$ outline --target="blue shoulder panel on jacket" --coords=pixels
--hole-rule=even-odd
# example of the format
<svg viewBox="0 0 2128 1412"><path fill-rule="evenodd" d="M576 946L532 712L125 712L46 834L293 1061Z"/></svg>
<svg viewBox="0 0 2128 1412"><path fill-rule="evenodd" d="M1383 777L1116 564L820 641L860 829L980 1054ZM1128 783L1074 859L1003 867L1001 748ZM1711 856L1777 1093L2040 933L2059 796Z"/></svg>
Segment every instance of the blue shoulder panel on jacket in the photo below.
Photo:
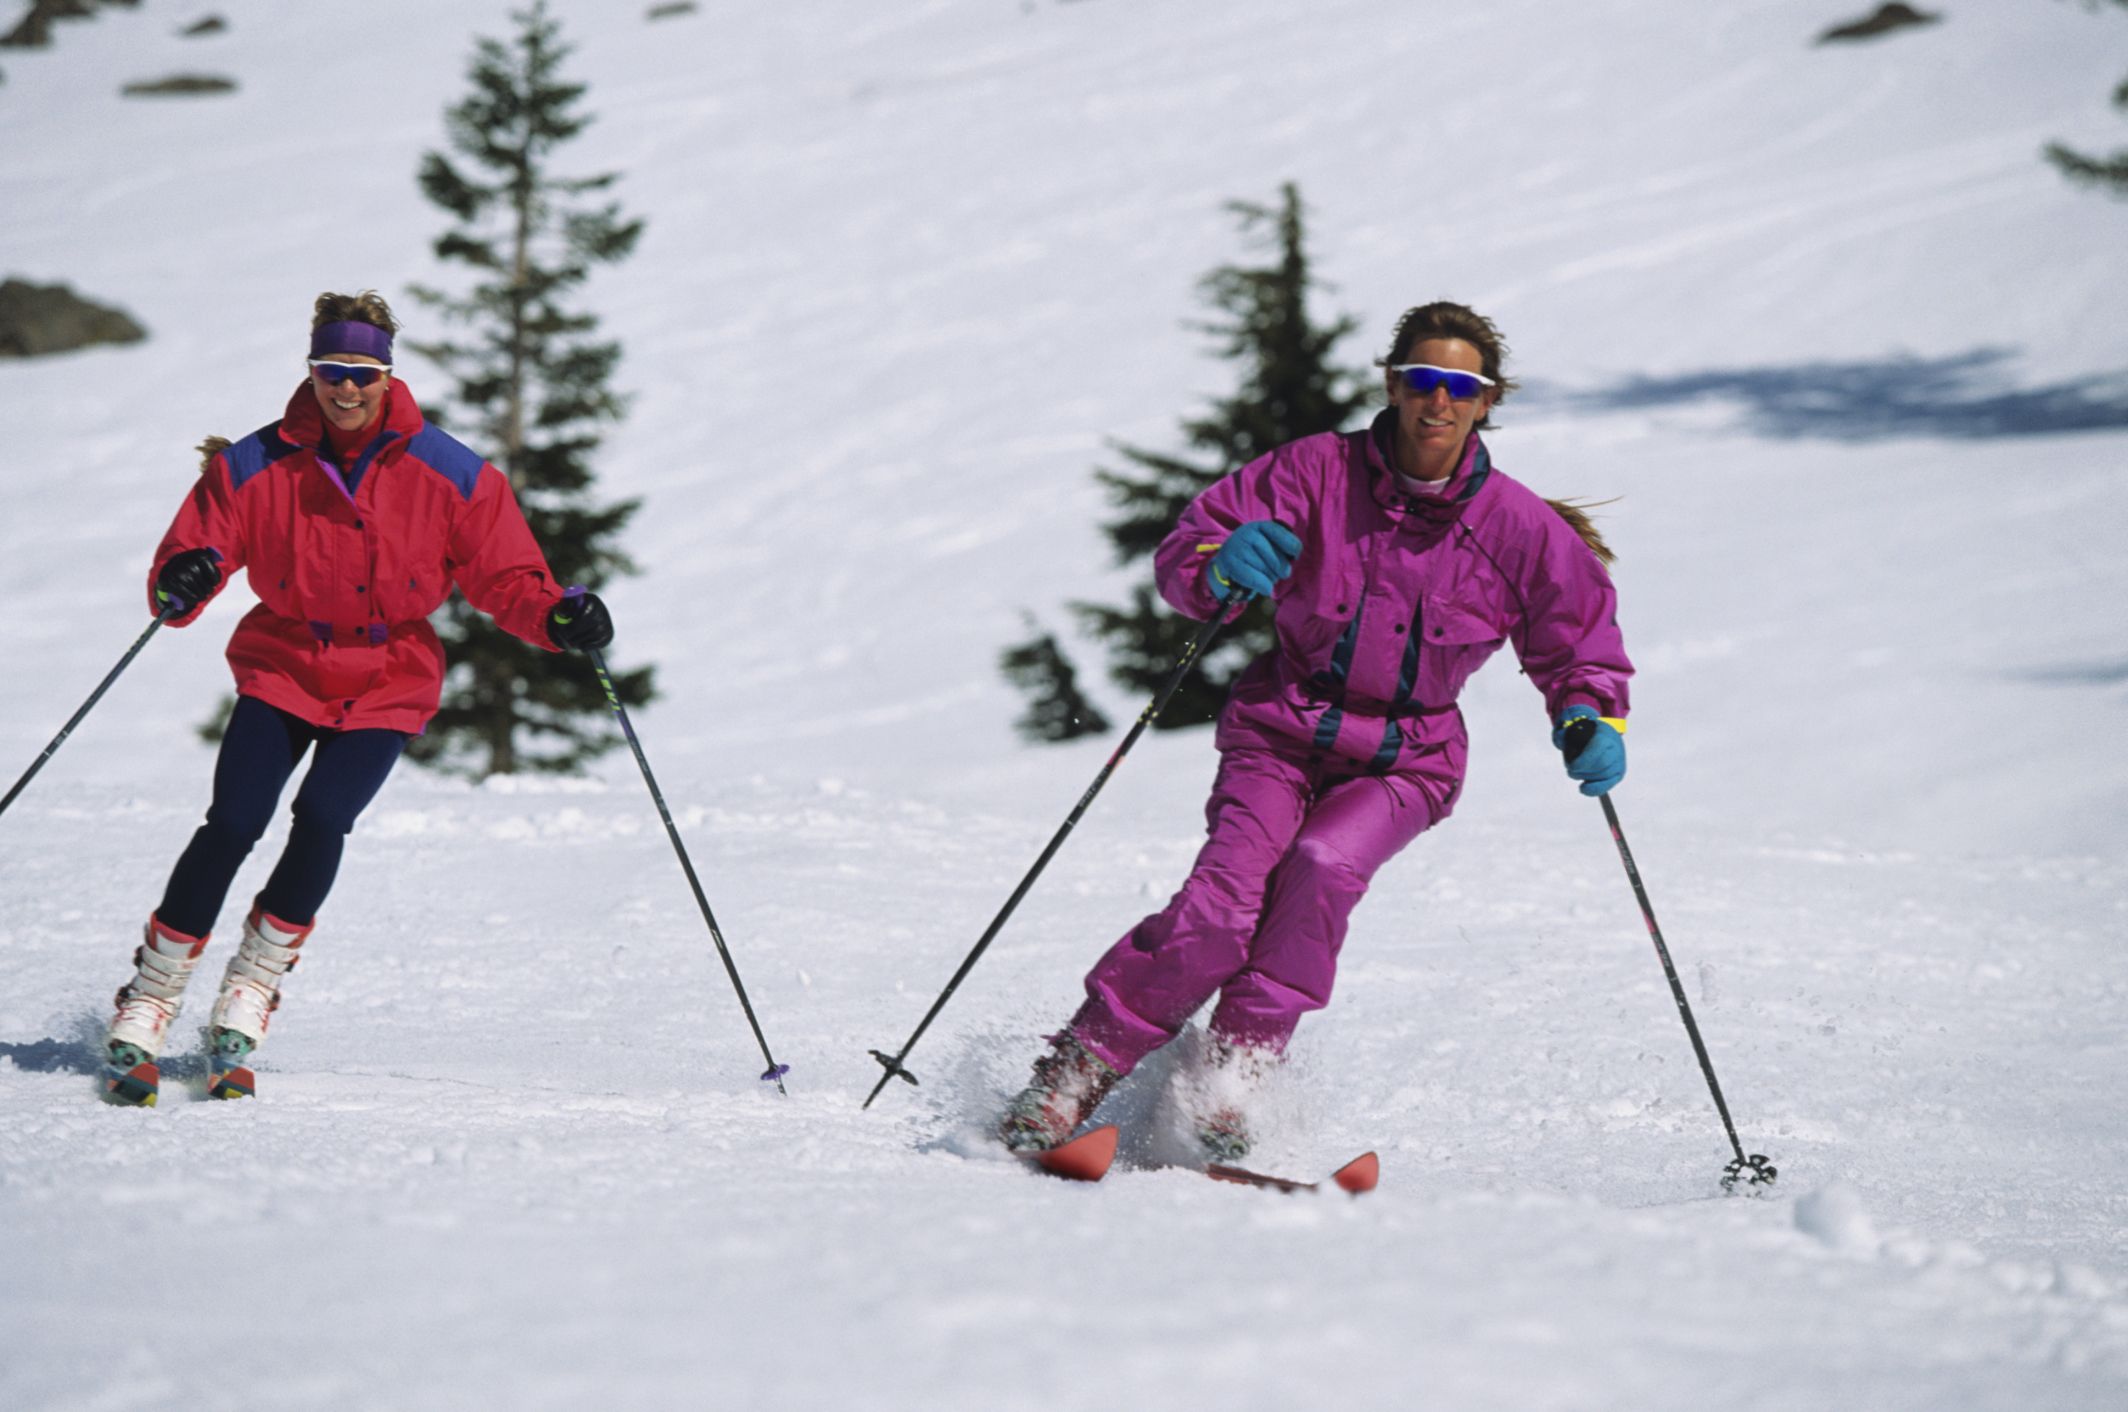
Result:
<svg viewBox="0 0 2128 1412"><path fill-rule="evenodd" d="M279 436L277 422L263 427L225 449L224 453L230 472L232 489L238 489L267 466L298 450Z"/></svg>
<svg viewBox="0 0 2128 1412"><path fill-rule="evenodd" d="M426 426L408 442L407 451L453 484L465 499L470 500L474 494L480 472L486 463L483 457L438 428Z"/></svg>

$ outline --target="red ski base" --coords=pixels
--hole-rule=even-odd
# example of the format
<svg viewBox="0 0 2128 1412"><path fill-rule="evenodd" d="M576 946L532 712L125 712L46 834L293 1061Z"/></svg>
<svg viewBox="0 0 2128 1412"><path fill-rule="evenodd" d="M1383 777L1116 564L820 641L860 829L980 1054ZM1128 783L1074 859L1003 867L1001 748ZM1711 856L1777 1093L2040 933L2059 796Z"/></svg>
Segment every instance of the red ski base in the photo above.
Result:
<svg viewBox="0 0 2128 1412"><path fill-rule="evenodd" d="M122 1070L111 1068L106 1069L105 1094L106 1101L123 1106L152 1107L156 1106L159 1089L159 1068L151 1059Z"/></svg>
<svg viewBox="0 0 2128 1412"><path fill-rule="evenodd" d="M1103 1125L1081 1134L1053 1149L1019 1154L1027 1162L1052 1175L1073 1181L1098 1182L1108 1173L1116 1155L1119 1133L1115 1125ZM1290 1193L1317 1190L1324 1184L1298 1181L1215 1163L1202 1169L1205 1175L1219 1181ZM1329 1184L1354 1195L1372 1191L1378 1185L1380 1166L1376 1153L1369 1151L1340 1168L1329 1179Z"/></svg>
<svg viewBox="0 0 2128 1412"><path fill-rule="evenodd" d="M1118 1129L1113 1125L1104 1125L1082 1134L1056 1147L1042 1151L1020 1154L1024 1159L1053 1175L1074 1181L1097 1182L1106 1174L1113 1161L1118 1145Z"/></svg>
<svg viewBox="0 0 2128 1412"><path fill-rule="evenodd" d="M1276 1190L1286 1193L1318 1190L1322 1183L1304 1182L1258 1173L1224 1164L1210 1164L1204 1170L1206 1175L1219 1181ZM1328 1180L1338 1188L1355 1195L1373 1190L1379 1182L1379 1159L1371 1150L1342 1167Z"/></svg>
<svg viewBox="0 0 2128 1412"><path fill-rule="evenodd" d="M253 1071L245 1066L237 1066L212 1075L209 1090L210 1097L223 1100L249 1098L255 1096L256 1080Z"/></svg>

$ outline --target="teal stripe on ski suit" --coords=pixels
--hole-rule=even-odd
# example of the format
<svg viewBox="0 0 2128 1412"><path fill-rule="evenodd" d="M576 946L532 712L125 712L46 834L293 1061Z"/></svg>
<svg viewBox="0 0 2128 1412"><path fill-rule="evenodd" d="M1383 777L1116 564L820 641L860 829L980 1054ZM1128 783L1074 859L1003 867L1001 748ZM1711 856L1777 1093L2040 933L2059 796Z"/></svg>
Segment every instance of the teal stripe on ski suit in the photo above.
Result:
<svg viewBox="0 0 2128 1412"><path fill-rule="evenodd" d="M1396 693L1389 705L1389 718L1386 723L1382 743L1369 762L1369 769L1380 771L1390 769L1401 750L1405 736L1397 712L1411 702L1416 683L1425 617L1425 602L1423 596L1416 601L1400 669ZM1476 450L1466 484L1455 497L1455 503L1468 502L1482 487L1491 472L1489 453L1481 442Z"/></svg>
<svg viewBox="0 0 2128 1412"><path fill-rule="evenodd" d="M1313 740L1314 748L1327 751L1334 747L1344 714L1342 702L1353 653L1358 639L1365 604L1363 599L1357 606L1334 651L1327 673L1332 697L1317 725Z"/></svg>

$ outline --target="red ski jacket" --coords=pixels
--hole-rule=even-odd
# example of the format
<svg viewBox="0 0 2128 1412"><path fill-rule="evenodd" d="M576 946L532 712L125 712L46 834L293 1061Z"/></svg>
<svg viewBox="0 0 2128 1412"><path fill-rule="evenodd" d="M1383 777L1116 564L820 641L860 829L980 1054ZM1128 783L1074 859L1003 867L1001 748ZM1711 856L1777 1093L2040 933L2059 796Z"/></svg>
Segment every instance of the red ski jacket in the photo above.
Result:
<svg viewBox="0 0 2128 1412"><path fill-rule="evenodd" d="M406 384L393 380L376 435L349 467L334 466L321 410L307 382L298 388L282 418L212 457L159 545L148 577L151 611L156 574L175 554L200 547L218 552L225 578L244 567L260 603L240 621L226 651L239 691L329 729L383 728L418 734L438 709L446 658L428 616L444 603L453 585L511 634L550 651L545 616L562 594L502 472L441 430L428 426ZM170 622L182 627L199 615L203 602Z"/></svg>

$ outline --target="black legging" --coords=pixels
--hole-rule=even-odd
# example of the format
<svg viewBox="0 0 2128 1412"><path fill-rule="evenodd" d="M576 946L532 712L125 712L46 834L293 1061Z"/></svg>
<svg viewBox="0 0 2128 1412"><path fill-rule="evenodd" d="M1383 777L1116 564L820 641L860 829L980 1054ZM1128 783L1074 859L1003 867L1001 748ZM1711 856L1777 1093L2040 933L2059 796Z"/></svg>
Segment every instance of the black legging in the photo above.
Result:
<svg viewBox="0 0 2128 1412"><path fill-rule="evenodd" d="M283 788L307 749L316 744L315 756L292 805L293 822L287 843L257 902L268 914L293 925L309 926L333 884L346 838L359 814L375 796L409 740L405 733L381 729L331 731L249 697L239 697L222 740L207 817L177 861L156 915L165 926L194 937L206 935L215 923L238 868L266 829Z"/></svg>

